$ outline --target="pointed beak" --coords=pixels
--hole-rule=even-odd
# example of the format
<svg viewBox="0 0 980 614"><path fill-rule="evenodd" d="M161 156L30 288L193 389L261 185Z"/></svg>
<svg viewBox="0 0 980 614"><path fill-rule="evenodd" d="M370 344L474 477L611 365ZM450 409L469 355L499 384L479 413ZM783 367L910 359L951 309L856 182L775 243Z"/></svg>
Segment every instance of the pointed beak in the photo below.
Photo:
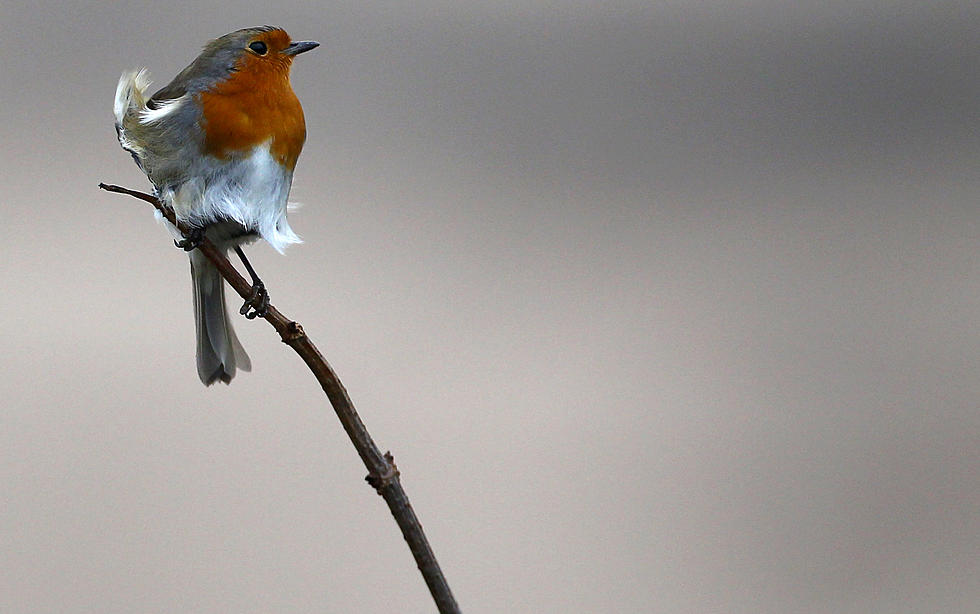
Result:
<svg viewBox="0 0 980 614"><path fill-rule="evenodd" d="M319 46L319 42L309 41L299 41L295 42L291 42L287 48L282 51L283 54L291 56L295 56L297 55L313 49Z"/></svg>

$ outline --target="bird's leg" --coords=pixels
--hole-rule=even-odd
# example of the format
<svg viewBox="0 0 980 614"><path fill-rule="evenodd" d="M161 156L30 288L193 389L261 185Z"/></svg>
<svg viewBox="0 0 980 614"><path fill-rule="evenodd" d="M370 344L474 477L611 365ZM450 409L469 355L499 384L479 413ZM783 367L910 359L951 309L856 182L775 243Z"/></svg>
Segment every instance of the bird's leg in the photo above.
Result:
<svg viewBox="0 0 980 614"><path fill-rule="evenodd" d="M181 241L174 240L175 246L182 249L187 252L193 251L195 249L202 243L205 237L205 232L206 228L202 227L195 227L190 230Z"/></svg>
<svg viewBox="0 0 980 614"><path fill-rule="evenodd" d="M263 283L259 278L243 252L239 246L234 246L235 251L241 260L251 278L252 284L252 289L249 297L245 300L243 305L240 310L240 314L249 319L253 319L257 317L264 317L269 306L270 302L268 294Z"/></svg>

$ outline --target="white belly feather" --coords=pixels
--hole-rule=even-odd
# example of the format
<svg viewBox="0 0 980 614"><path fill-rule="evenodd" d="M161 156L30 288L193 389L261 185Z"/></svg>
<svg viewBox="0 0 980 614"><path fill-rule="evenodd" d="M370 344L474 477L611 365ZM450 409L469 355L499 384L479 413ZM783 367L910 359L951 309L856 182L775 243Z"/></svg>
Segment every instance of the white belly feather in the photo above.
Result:
<svg viewBox="0 0 980 614"><path fill-rule="evenodd" d="M226 220L235 221L247 230L256 232L280 253L289 244L300 243L301 239L291 230L286 216L292 173L270 155L269 143L255 147L246 157L226 159L203 156L188 173L189 179L172 189L165 190L159 196L173 207L178 218L196 226L204 226Z"/></svg>

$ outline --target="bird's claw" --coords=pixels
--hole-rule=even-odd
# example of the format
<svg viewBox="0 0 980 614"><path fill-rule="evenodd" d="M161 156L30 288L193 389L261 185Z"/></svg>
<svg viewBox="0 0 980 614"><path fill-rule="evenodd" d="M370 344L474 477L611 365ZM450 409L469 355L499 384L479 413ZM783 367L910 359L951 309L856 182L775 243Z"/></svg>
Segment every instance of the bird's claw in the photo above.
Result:
<svg viewBox="0 0 980 614"><path fill-rule="evenodd" d="M266 315L270 302L268 293L262 281L258 280L253 283L251 292L240 309L240 314L244 316L248 319L253 319L257 317L263 317Z"/></svg>
<svg viewBox="0 0 980 614"><path fill-rule="evenodd" d="M193 228L189 233L185 235L185 238L179 241L175 240L174 242L175 246L187 252L192 251L200 246L205 237L205 231L201 228Z"/></svg>

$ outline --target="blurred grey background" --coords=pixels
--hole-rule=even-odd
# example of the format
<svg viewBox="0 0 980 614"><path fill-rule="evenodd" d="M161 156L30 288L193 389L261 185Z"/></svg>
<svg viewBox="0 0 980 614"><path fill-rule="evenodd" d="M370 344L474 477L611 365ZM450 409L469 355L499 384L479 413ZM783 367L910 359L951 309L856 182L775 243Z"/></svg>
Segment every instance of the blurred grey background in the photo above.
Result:
<svg viewBox="0 0 980 614"><path fill-rule="evenodd" d="M338 371L380 446L393 451L407 489L465 612L863 613L976 612L980 596L980 256L980 133L980 4L969 2L303 2L38 2L2 1L0 13L3 242L0 246L0 612L429 612L435 610L386 507L362 481L365 471L306 368L262 321L235 323L255 367L228 387L202 388L195 373L188 264L144 203L95 189L100 180L145 190L148 182L114 140L110 103L121 71L147 65L160 87L196 56L205 41L241 27L272 23L323 46L296 61L292 81L306 109L309 137L294 182L292 225L306 241L281 257L262 244L249 250L277 307L302 323Z"/></svg>

